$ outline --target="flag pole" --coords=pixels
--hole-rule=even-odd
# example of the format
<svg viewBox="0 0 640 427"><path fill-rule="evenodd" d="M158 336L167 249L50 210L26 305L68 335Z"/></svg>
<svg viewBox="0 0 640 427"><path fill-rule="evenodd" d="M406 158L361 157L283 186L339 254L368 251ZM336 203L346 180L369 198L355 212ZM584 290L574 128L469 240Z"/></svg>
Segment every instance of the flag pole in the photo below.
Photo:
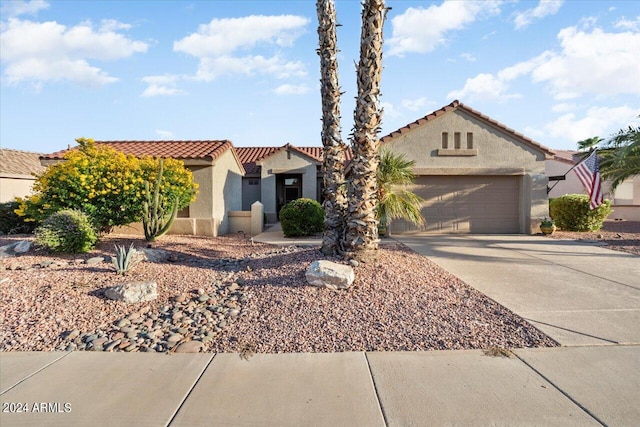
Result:
<svg viewBox="0 0 640 427"><path fill-rule="evenodd" d="M575 163L571 168L562 175L552 176L548 177L549 182L550 181L555 181L552 187L547 186L547 193L548 195L558 183L560 181L561 181L565 180L567 175L580 164L593 155L597 150L595 147L589 156L588 156L584 158L579 162Z"/></svg>

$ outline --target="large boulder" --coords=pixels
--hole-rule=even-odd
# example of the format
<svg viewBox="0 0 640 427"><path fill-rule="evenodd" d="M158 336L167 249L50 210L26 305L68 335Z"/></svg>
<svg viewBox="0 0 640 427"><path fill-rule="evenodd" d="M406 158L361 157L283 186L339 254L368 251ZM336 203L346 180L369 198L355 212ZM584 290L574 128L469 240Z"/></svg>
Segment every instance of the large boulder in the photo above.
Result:
<svg viewBox="0 0 640 427"><path fill-rule="evenodd" d="M109 288L105 290L105 296L110 299L127 303L135 303L154 300L158 297L157 292L157 283L152 281L147 282L136 282L119 285Z"/></svg>
<svg viewBox="0 0 640 427"><path fill-rule="evenodd" d="M26 253L30 250L32 246L32 241L23 240L22 241L14 242L0 247L0 258L6 258L14 256L18 254L22 254Z"/></svg>
<svg viewBox="0 0 640 427"><path fill-rule="evenodd" d="M350 266L336 263L324 260L320 260L312 262L306 272L306 278L309 284L320 287L325 287L331 289L345 289L351 286L355 279L355 274L353 268Z"/></svg>

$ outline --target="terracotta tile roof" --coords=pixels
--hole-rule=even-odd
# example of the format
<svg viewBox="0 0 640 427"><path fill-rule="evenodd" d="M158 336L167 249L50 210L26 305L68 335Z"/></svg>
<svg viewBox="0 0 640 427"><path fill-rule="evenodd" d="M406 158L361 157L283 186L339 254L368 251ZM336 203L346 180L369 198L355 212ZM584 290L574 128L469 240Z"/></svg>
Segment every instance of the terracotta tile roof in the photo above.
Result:
<svg viewBox="0 0 640 427"><path fill-rule="evenodd" d="M18 150L8 149L0 149L0 174L5 175L30 175L33 173L38 174L44 171L45 167L41 165L39 158L42 154Z"/></svg>
<svg viewBox="0 0 640 427"><path fill-rule="evenodd" d="M210 140L188 141L96 141L96 144L105 144L119 151L136 156L142 156L146 155L158 157L170 157L178 159L201 159L214 160L228 149L233 147L232 143L227 140ZM42 156L42 159L49 160L62 159L64 155L69 149L63 150L47 155Z"/></svg>
<svg viewBox="0 0 640 427"><path fill-rule="evenodd" d="M289 144L279 147L234 147L248 175L249 174L259 174L262 166L255 164L272 155L277 152L289 148L311 158L316 161L321 163L323 160L323 147L299 147ZM347 148L347 160L351 160L351 150Z"/></svg>
<svg viewBox="0 0 640 427"><path fill-rule="evenodd" d="M576 150L551 150L554 154L554 160L556 160L567 163L571 164L575 164L577 162L576 158L576 154L580 152Z"/></svg>
<svg viewBox="0 0 640 427"><path fill-rule="evenodd" d="M552 150L497 121L475 110L456 100L450 104L423 117L381 138L382 143L388 142L394 137L402 134L411 129L435 119L450 112L460 109L472 115L486 123L494 126L524 142L539 149L541 151L550 156L554 154Z"/></svg>

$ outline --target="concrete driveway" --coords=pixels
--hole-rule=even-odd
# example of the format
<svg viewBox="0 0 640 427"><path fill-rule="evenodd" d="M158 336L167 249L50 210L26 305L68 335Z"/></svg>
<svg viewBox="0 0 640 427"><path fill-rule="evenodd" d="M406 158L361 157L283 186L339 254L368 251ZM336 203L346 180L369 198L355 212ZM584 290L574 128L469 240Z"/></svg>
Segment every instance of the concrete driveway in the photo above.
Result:
<svg viewBox="0 0 640 427"><path fill-rule="evenodd" d="M610 250L595 244L564 240L555 240L538 236L510 235L425 235L394 237L415 251L424 255L481 292L525 318L564 346L627 344L640 344L640 256Z"/></svg>

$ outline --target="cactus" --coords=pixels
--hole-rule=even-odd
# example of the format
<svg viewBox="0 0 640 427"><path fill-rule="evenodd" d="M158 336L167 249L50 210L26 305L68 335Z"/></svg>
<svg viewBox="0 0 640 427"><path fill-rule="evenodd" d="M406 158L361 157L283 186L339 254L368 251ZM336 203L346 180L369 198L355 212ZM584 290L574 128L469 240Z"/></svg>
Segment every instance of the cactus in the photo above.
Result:
<svg viewBox="0 0 640 427"><path fill-rule="evenodd" d="M159 159L159 169L157 177L155 181L153 191L150 191L149 182L145 182L145 199L143 202L143 226L146 240L152 242L157 238L167 233L171 226L177 214L178 208L178 198L173 199L173 205L169 213L165 210L165 200L160 194L160 188L163 178L163 160Z"/></svg>
<svg viewBox="0 0 640 427"><path fill-rule="evenodd" d="M136 251L133 244L132 242L128 250L123 244L122 246L114 245L116 252L116 256L112 257L112 262L115 267L118 274L124 274L136 265L141 260L138 258L134 259L133 257Z"/></svg>

